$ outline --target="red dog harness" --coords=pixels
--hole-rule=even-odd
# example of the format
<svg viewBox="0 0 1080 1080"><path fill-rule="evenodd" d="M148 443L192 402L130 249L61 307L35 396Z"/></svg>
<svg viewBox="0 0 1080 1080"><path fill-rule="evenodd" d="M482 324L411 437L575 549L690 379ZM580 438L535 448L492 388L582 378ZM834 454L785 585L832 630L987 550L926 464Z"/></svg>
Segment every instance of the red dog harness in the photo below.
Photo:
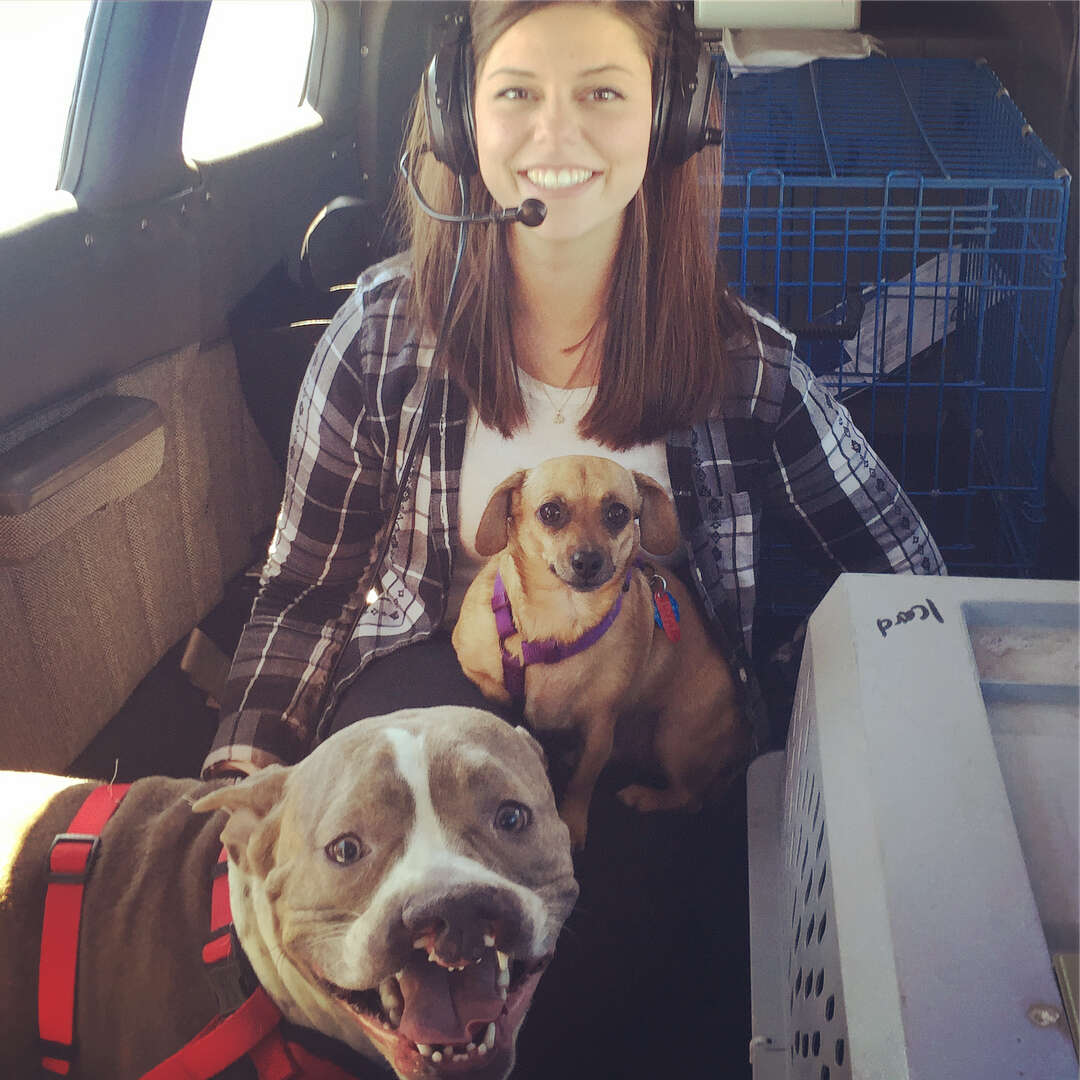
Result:
<svg viewBox="0 0 1080 1080"><path fill-rule="evenodd" d="M356 1075L310 1051L298 1042L284 1038L281 1012L261 987L245 998L235 990L239 950L233 934L227 875L227 854L223 847L214 871L211 892L211 937L201 952L223 1012L180 1050L147 1073L142 1080L208 1080L245 1056L250 1056L260 1080L348 1080ZM39 968L38 1007L42 1070L61 1077L69 1073L74 1057L74 1026L78 947L84 888L100 847L102 830L131 785L104 785L93 790L75 815L66 833L57 834L50 848Z"/></svg>

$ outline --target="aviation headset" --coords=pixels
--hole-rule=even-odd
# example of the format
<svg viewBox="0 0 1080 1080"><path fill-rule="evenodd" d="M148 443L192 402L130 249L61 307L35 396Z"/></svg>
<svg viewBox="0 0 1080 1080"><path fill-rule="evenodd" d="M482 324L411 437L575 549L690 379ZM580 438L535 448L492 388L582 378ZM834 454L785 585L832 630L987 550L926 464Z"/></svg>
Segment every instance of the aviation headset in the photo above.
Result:
<svg viewBox="0 0 1080 1080"><path fill-rule="evenodd" d="M671 3L667 39L653 70L654 109L647 168L661 162L672 166L682 164L709 143L719 142L719 133L708 129L709 106L714 84L710 55L696 34L689 3ZM438 48L424 75L422 89L431 150L435 157L459 176L471 176L478 171L472 90L474 73L470 25L466 15L454 16L457 34Z"/></svg>

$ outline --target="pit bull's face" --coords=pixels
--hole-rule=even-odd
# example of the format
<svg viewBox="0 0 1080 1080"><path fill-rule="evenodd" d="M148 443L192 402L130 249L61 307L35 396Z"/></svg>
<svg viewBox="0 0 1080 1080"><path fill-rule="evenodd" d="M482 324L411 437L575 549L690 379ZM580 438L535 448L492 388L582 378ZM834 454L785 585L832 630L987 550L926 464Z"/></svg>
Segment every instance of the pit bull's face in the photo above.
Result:
<svg viewBox="0 0 1080 1080"><path fill-rule="evenodd" d="M407 710L346 728L292 769L271 768L238 785L218 790L195 805L199 811L224 807L231 815L222 836L230 857L230 891L237 934L261 982L289 1019L332 1035L371 1057L383 1056L402 1080L462 1074L486 1080L502 1080L512 1069L516 1034L579 889L573 879L568 833L557 812L538 748L528 734L476 709Z"/></svg>

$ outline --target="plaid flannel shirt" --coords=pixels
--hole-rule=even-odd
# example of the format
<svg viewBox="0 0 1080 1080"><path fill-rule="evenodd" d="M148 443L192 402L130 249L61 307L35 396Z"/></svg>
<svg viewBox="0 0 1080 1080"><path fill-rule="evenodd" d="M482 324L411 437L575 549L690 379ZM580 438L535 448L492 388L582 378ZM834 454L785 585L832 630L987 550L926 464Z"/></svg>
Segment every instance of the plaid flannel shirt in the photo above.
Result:
<svg viewBox="0 0 1080 1080"><path fill-rule="evenodd" d="M295 762L307 752L344 691L372 659L431 635L442 623L457 538L459 480L469 409L464 392L446 377L436 377L428 443L393 530L377 603L366 605L373 551L398 487L431 370L431 350L406 314L411 273L403 254L369 269L329 325L308 366L295 409L284 496L255 603L229 672L219 727L203 772L232 761L259 767L276 761ZM833 571L943 573L943 560L918 513L850 419L793 352L794 338L770 320L754 314L754 337L732 351L734 386L719 416L668 437L668 467L692 574L705 608L744 684L748 682L762 512L780 514Z"/></svg>

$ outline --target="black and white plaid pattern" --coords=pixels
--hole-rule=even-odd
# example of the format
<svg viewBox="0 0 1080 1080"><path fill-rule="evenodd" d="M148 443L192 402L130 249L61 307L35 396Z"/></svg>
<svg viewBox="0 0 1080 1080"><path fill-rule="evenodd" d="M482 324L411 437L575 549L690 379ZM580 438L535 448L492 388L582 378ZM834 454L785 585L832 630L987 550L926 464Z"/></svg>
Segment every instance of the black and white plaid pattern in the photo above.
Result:
<svg viewBox="0 0 1080 1080"><path fill-rule="evenodd" d="M309 365L296 405L283 500L258 596L236 652L222 704L220 726L204 768L231 761L261 765L302 758L344 691L372 659L429 636L441 624L457 541L458 491L469 403L458 386L441 377L433 384L434 402L428 443L394 529L375 605L365 606L371 555L396 492L430 372L431 350L405 316L410 278L407 257L398 256L368 270L327 329ZM733 385L721 416L668 437L669 472L692 571L707 612L722 630L744 682L753 620L762 513L780 514L815 554L835 570L944 573L941 555L913 506L849 418L793 353L793 338L775 324L754 314L754 335L731 354Z"/></svg>

